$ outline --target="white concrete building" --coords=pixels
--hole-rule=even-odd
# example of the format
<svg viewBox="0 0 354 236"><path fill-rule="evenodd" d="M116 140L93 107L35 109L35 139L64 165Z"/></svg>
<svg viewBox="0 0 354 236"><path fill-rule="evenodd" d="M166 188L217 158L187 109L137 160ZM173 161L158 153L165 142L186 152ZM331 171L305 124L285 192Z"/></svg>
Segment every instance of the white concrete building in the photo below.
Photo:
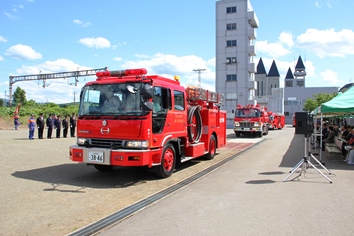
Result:
<svg viewBox="0 0 354 236"><path fill-rule="evenodd" d="M249 0L220 0L216 2L216 79L215 83L216 87L216 92L224 94L224 103L222 109L227 111L227 127L232 129L233 125L234 111L237 104L256 104L255 95L255 91L257 87L255 79L256 66L254 61L255 51L254 41L256 38L256 30L259 26L258 19Z"/></svg>

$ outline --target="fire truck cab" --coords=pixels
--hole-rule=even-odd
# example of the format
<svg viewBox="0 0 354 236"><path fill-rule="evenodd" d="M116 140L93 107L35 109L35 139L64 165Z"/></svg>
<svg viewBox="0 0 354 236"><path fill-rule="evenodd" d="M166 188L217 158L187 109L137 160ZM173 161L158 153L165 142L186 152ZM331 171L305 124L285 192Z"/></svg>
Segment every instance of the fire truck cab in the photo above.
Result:
<svg viewBox="0 0 354 236"><path fill-rule="evenodd" d="M218 105L221 101L221 95L196 87L185 88L180 85L179 78L171 79L155 75L147 75L146 69L132 69L128 70L96 72L97 80L86 83L80 94L80 104L77 123L77 145L70 146L70 157L71 161L86 163L93 166L100 171L108 171L114 166L145 166L154 168L157 175L162 178L169 177L174 171L176 164L203 156L207 159L213 159L217 148L226 145L226 111L221 111Z"/></svg>
<svg viewBox="0 0 354 236"><path fill-rule="evenodd" d="M267 112L267 108L261 107L257 104L256 106L252 105L245 105L247 106L238 105L235 112L234 123L234 130L236 137L240 137L240 135L251 134L261 137L268 134L268 128L269 118Z"/></svg>

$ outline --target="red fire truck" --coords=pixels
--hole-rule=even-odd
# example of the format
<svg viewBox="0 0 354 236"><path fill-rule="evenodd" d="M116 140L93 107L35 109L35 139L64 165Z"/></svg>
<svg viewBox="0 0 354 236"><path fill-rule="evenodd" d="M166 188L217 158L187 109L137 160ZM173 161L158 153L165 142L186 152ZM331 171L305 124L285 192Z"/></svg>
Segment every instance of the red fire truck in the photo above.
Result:
<svg viewBox="0 0 354 236"><path fill-rule="evenodd" d="M116 166L146 166L150 168L154 168L157 175L162 178L170 177L177 164L199 157L203 156L207 159L213 159L217 148L226 145L226 111L221 111L218 105L222 98L219 94L197 87L190 87L184 88L179 81L179 77L175 76L175 80L155 75L147 75L146 69L130 69L126 70L96 72L97 80L86 83L80 94L80 104L77 123L77 145L70 146L70 157L72 161L86 163L93 166L100 171L107 171Z"/></svg>
<svg viewBox="0 0 354 236"><path fill-rule="evenodd" d="M281 113L276 113L269 111L268 114L269 120L268 127L270 130L281 129L285 126L285 119L284 115L280 114Z"/></svg>
<svg viewBox="0 0 354 236"><path fill-rule="evenodd" d="M238 104L235 112L234 123L234 130L236 137L240 137L241 134L254 134L260 137L268 134L268 128L269 118L267 112L267 107L260 107L259 103L255 106L251 104L245 106L239 105Z"/></svg>

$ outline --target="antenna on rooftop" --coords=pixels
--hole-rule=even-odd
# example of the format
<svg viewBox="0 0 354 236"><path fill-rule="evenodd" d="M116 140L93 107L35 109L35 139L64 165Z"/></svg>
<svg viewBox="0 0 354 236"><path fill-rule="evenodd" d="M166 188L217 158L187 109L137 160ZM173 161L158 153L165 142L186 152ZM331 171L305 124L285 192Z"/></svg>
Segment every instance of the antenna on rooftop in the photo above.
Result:
<svg viewBox="0 0 354 236"><path fill-rule="evenodd" d="M207 69L194 69L192 70L198 73L198 86L201 87L201 73Z"/></svg>

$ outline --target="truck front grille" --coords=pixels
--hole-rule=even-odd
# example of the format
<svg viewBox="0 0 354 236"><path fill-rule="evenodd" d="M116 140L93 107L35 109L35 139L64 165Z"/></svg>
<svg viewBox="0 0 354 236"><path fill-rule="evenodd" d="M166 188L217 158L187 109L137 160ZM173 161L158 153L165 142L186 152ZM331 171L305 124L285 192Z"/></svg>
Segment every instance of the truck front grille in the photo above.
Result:
<svg viewBox="0 0 354 236"><path fill-rule="evenodd" d="M253 127L254 123L255 122L250 122L246 121L248 122L242 121L241 120L240 125L242 128L249 128Z"/></svg>
<svg viewBox="0 0 354 236"><path fill-rule="evenodd" d="M107 148L118 149L122 147L122 140L118 140L100 139L91 139L90 142L90 146L93 147Z"/></svg>

